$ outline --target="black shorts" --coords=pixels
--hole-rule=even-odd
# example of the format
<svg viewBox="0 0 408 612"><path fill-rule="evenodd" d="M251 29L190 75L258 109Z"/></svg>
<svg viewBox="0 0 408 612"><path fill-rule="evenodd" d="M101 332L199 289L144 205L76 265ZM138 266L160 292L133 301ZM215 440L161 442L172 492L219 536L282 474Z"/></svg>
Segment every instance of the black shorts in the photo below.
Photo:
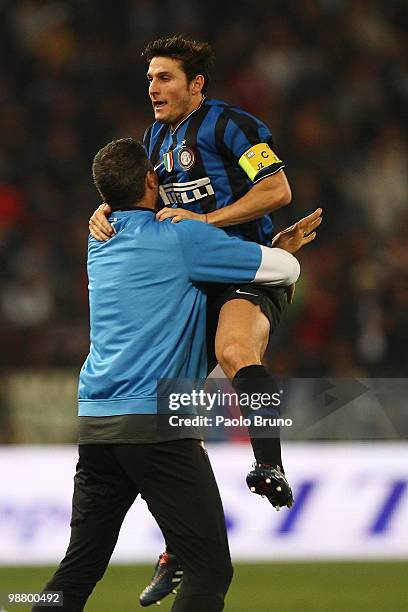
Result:
<svg viewBox="0 0 408 612"><path fill-rule="evenodd" d="M260 306L261 310L269 320L270 324L271 334L276 329L280 322L283 313L287 305L287 297L285 287L272 287L264 285L249 284L233 285L211 283L206 285L207 297L207 329L206 334L208 365L208 372L211 372L217 363L215 356L215 338L220 310L223 305L228 302L235 299L244 299Z"/></svg>

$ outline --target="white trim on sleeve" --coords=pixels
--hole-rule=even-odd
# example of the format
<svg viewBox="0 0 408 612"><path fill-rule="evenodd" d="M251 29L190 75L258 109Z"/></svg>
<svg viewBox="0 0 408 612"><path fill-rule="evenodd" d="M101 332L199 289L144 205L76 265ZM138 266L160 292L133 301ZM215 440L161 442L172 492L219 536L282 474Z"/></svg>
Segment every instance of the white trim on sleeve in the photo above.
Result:
<svg viewBox="0 0 408 612"><path fill-rule="evenodd" d="M264 284L273 286L278 285L288 286L296 282L300 274L300 265L298 261L293 255L282 249L278 248L272 248L260 245L262 253L262 260L255 277L251 282L253 283Z"/></svg>

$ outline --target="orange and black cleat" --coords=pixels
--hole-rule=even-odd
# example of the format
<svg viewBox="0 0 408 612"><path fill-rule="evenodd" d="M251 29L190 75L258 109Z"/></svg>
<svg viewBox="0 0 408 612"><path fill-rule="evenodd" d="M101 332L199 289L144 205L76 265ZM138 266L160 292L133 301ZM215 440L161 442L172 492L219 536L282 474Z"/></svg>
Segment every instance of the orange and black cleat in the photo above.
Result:
<svg viewBox="0 0 408 612"><path fill-rule="evenodd" d="M141 606L146 607L155 603L159 605L161 600L172 592L175 593L183 577L183 571L179 565L175 555L166 551L161 554L155 568L153 576L148 586L144 589L139 598Z"/></svg>

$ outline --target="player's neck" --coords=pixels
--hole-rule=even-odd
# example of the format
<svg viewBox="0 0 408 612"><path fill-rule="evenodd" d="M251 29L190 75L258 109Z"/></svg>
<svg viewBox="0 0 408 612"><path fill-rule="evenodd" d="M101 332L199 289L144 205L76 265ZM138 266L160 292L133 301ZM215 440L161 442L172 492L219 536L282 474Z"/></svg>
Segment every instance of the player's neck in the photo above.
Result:
<svg viewBox="0 0 408 612"><path fill-rule="evenodd" d="M187 111L174 122L170 123L171 130L174 132L191 114L200 108L204 101L205 97L206 96L202 95L198 99L193 98L192 102Z"/></svg>
<svg viewBox="0 0 408 612"><path fill-rule="evenodd" d="M134 205L136 209L137 208L139 207L149 209L153 211L157 211L157 198L154 196L151 197L148 193L141 201Z"/></svg>

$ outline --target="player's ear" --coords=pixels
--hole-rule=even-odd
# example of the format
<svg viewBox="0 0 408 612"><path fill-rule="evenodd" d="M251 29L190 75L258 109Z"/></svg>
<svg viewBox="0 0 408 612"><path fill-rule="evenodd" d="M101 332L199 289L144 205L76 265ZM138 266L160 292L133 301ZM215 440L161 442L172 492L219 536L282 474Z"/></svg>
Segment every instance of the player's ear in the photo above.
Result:
<svg viewBox="0 0 408 612"><path fill-rule="evenodd" d="M205 80L203 75L197 75L192 81L192 93L195 94L199 94L202 90L203 89Z"/></svg>
<svg viewBox="0 0 408 612"><path fill-rule="evenodd" d="M153 190L157 189L158 183L158 178L156 172L153 170L148 170L146 174L145 181L145 187L148 189Z"/></svg>

